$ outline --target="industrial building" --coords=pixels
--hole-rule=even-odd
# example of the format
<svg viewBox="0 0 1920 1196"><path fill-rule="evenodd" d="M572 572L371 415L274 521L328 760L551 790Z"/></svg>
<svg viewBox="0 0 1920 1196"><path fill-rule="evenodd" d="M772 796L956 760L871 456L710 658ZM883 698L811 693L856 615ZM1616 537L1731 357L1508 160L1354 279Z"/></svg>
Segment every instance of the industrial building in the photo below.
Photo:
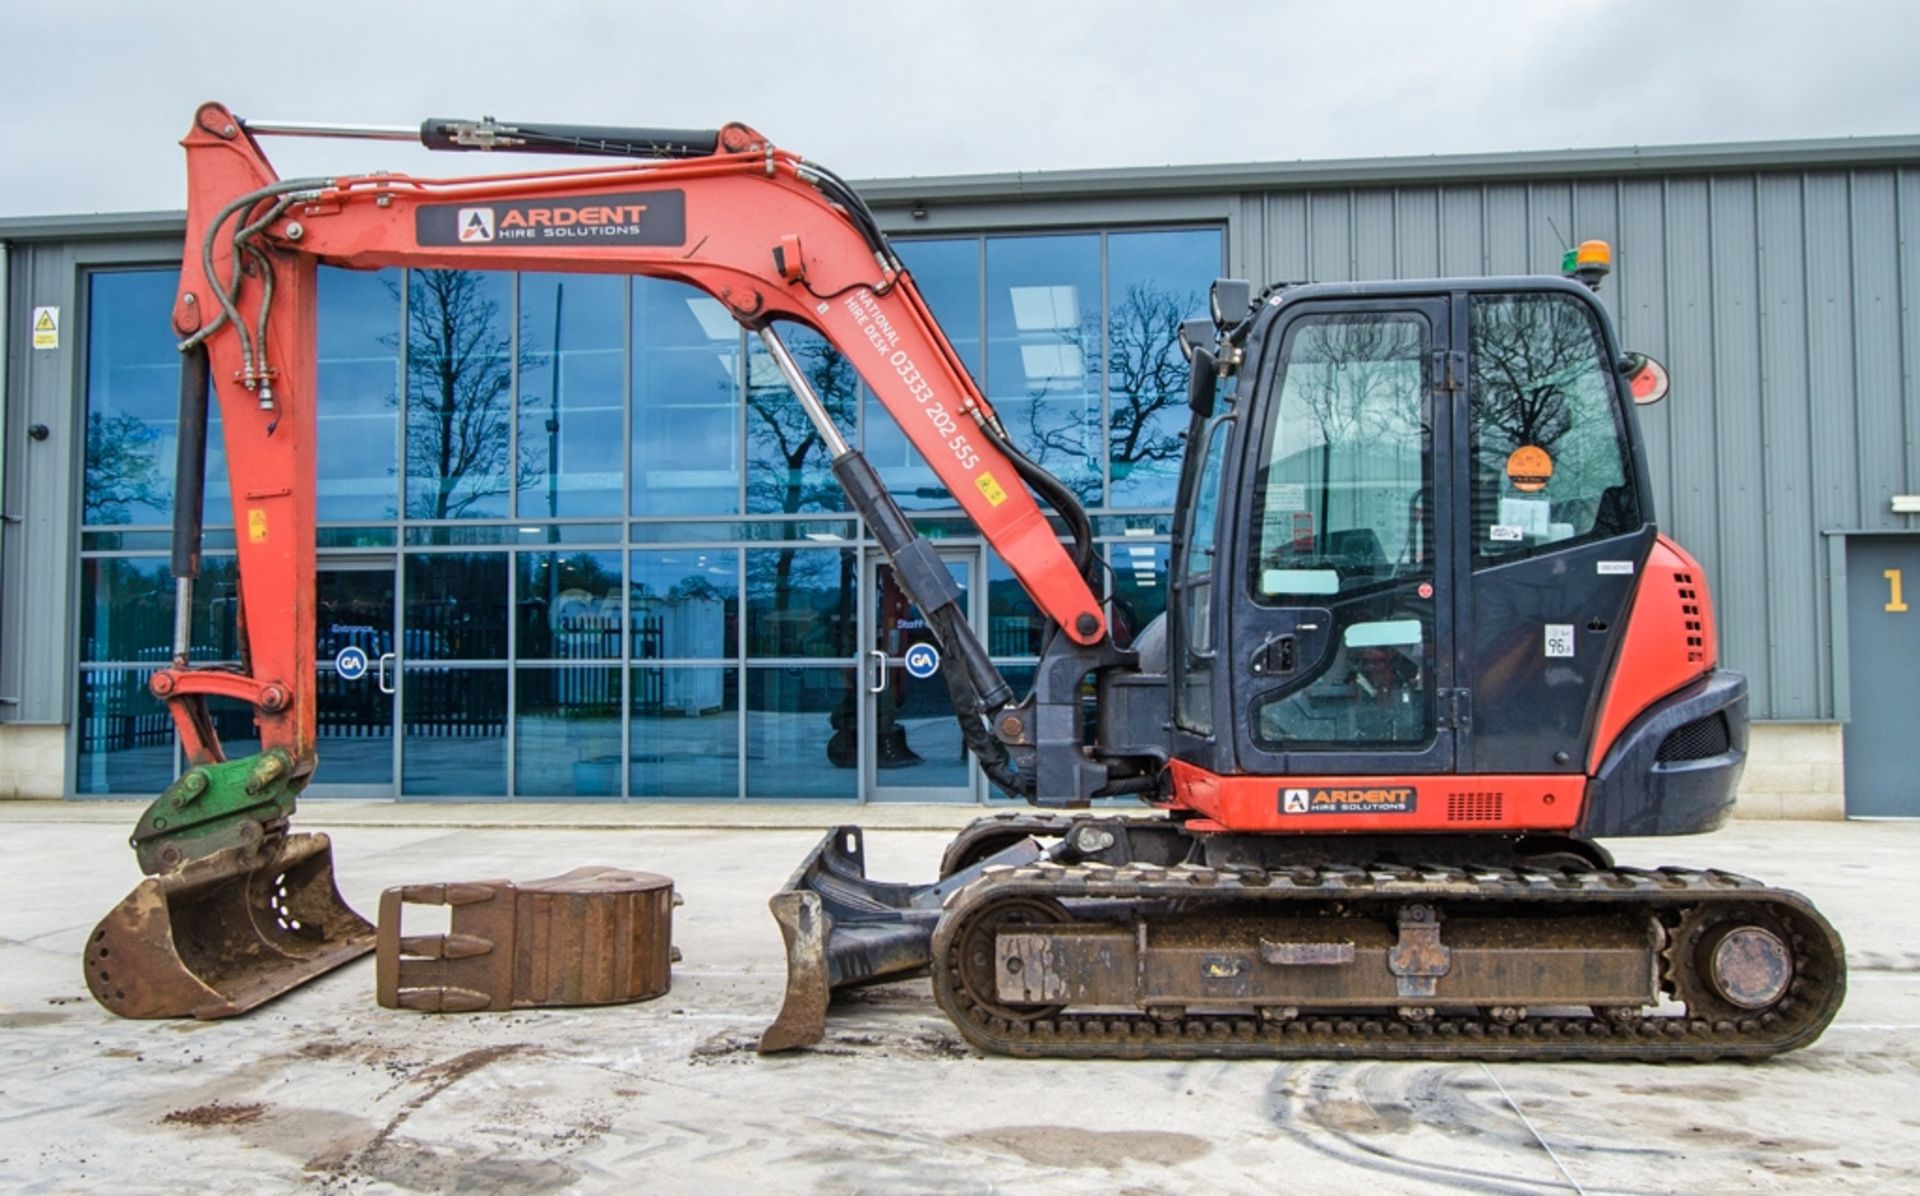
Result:
<svg viewBox="0 0 1920 1196"><path fill-rule="evenodd" d="M1722 662L1749 676L1755 731L1741 810L1756 816L1920 815L1893 762L1920 691L1920 616L1908 610L1920 563L1920 136L1803 142L880 180L861 184L967 364L1027 450L1075 488L1094 515L1117 626L1126 635L1160 611L1186 393L1173 325L1205 308L1207 284L1222 273L1264 282L1554 273L1572 241L1611 241L1615 267L1602 292L1626 343L1670 367L1673 397L1641 412L1661 524L1699 559L1711 582ZM358 648L372 667L322 671L317 795L456 800L991 800L950 721L942 686L916 682L897 646L915 618L834 483L824 451L770 363L716 302L670 282L600 276L321 270L319 658ZM0 219L4 445L0 537L0 796L151 797L181 767L167 715L143 684L170 644L169 528L178 361L168 323L184 221L179 213ZM840 357L818 340L793 339L816 389L940 548L994 657L1017 685L1029 677L1041 630L1032 606ZM232 520L215 436L209 483L207 568L194 621L197 659L233 658ZM235 710L219 730L243 751L249 722Z"/></svg>

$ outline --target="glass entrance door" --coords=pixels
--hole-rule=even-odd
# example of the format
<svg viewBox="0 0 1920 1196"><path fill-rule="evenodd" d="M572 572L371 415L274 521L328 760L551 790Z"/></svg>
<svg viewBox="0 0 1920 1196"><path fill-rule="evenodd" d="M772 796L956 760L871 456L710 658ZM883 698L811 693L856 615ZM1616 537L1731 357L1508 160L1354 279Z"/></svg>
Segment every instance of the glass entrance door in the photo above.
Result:
<svg viewBox="0 0 1920 1196"><path fill-rule="evenodd" d="M396 695L399 680L394 559L388 558L322 559L316 574L316 747L319 763L307 794L319 797L394 797Z"/></svg>
<svg viewBox="0 0 1920 1196"><path fill-rule="evenodd" d="M865 688L862 744L866 794L872 801L970 801L975 799L975 767L964 746L941 670L954 666L941 657L934 635L921 613L898 587L893 569L882 559L868 559L864 590L871 633L863 660L862 679ZM971 617L978 550L942 551L942 558L961 593L961 607Z"/></svg>

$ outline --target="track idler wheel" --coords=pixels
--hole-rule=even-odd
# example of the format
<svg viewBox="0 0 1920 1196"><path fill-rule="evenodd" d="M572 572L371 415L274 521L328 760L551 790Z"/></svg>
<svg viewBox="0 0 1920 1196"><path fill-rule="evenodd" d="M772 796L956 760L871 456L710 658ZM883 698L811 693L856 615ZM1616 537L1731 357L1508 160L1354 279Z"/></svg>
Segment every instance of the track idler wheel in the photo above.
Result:
<svg viewBox="0 0 1920 1196"><path fill-rule="evenodd" d="M1696 910L1684 915L1668 949L1669 978L1675 996L1687 1005L1690 1016L1719 1020L1750 1018L1781 1003L1793 990L1797 967L1792 932L1767 916Z"/></svg>
<svg viewBox="0 0 1920 1196"><path fill-rule="evenodd" d="M974 916L955 941L948 966L959 989L974 1004L990 1016L1013 1022L1037 1021L1053 1016L1066 1007L1060 1004L1005 1003L998 995L997 937L1001 931L1027 926L1062 924L1072 919L1061 904L1048 898L1014 897L996 903Z"/></svg>

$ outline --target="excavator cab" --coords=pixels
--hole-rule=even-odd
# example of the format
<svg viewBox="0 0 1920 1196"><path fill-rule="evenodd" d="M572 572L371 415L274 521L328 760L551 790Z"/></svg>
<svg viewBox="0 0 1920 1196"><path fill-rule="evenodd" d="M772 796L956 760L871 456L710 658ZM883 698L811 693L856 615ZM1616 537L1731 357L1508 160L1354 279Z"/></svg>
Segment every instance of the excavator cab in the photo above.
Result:
<svg viewBox="0 0 1920 1196"><path fill-rule="evenodd" d="M1177 518L1169 608L1173 771L1228 781L1175 789L1226 829L1249 831L1511 834L1584 841L1644 825L1620 803L1584 800L1586 776L1634 742L1621 732L1659 698L1666 718L1724 729L1685 760L1685 776L1651 773L1662 834L1711 830L1727 817L1745 752L1745 684L1713 666L1710 610L1700 600L1697 565L1657 532L1634 404L1665 393L1664 370L1643 355L1624 355L1593 289L1566 278L1535 277L1281 287L1222 332L1222 355L1244 362L1198 432ZM1281 802L1244 778L1303 778ZM1368 778L1367 784L1313 785L1311 779Z"/></svg>

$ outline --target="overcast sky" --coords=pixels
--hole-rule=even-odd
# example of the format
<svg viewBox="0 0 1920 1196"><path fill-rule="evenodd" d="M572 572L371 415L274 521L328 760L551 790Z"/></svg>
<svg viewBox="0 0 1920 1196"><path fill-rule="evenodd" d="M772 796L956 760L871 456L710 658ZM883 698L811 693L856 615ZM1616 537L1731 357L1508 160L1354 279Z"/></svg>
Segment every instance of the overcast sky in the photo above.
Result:
<svg viewBox="0 0 1920 1196"><path fill-rule="evenodd" d="M575 123L708 127L738 119L850 178L1920 133L1920 89L1913 76L1920 6L1912 0L1692 3L1682 0L1337 0L1185 4L1170 0L947 0L942 4L604 0L402 0L192 5L141 0L4 0L0 97L12 131L0 163L0 216L182 208L180 138L198 101L217 98L247 119L411 125L428 116L480 116ZM266 147L283 176L396 169L429 175L509 167L389 145L274 141Z"/></svg>

